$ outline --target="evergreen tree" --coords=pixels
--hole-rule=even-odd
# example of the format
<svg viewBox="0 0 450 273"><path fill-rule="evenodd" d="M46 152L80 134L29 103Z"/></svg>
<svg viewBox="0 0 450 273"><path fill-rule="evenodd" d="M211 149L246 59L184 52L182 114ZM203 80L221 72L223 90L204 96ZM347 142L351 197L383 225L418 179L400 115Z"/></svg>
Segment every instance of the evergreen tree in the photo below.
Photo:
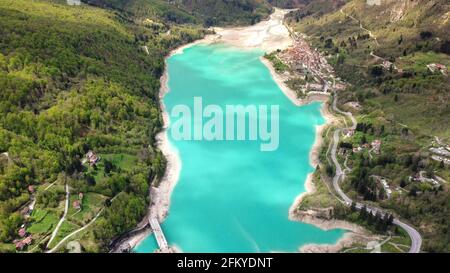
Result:
<svg viewBox="0 0 450 273"><path fill-rule="evenodd" d="M87 174L86 176L86 180L88 184L88 185L93 186L97 185L96 184L96 181L94 177L90 174Z"/></svg>
<svg viewBox="0 0 450 273"><path fill-rule="evenodd" d="M367 220L368 215L367 210L367 209L366 205L363 205L362 209L361 207L360 215L360 219L365 220L363 221Z"/></svg>
<svg viewBox="0 0 450 273"><path fill-rule="evenodd" d="M382 125L380 128L380 136L384 134L385 130L385 125Z"/></svg>
<svg viewBox="0 0 450 273"><path fill-rule="evenodd" d="M373 225L375 223L376 217L370 212L368 212L367 215L367 221L368 225Z"/></svg>
<svg viewBox="0 0 450 273"><path fill-rule="evenodd" d="M381 231L385 231L385 228L383 218L379 211L377 211L374 217L375 222L375 226L377 230Z"/></svg>
<svg viewBox="0 0 450 273"><path fill-rule="evenodd" d="M390 214L387 221L387 225L389 226L393 224L394 218L393 214Z"/></svg>
<svg viewBox="0 0 450 273"><path fill-rule="evenodd" d="M402 188L406 187L407 183L405 178L402 178L400 182L400 187Z"/></svg>
<svg viewBox="0 0 450 273"><path fill-rule="evenodd" d="M333 177L334 175L334 171L333 167L329 164L327 164L326 168L326 172L329 177Z"/></svg>
<svg viewBox="0 0 450 273"><path fill-rule="evenodd" d="M360 144L362 145L367 143L367 140L365 135L363 135L361 139Z"/></svg>
<svg viewBox="0 0 450 273"><path fill-rule="evenodd" d="M108 175L114 170L114 166L112 162L106 159L104 159L104 173Z"/></svg>

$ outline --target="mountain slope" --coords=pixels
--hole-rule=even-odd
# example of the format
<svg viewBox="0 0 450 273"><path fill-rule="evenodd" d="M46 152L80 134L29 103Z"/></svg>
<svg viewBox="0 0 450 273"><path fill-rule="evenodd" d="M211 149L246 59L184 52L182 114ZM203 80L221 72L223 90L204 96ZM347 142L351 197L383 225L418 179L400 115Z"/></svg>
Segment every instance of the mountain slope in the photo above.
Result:
<svg viewBox="0 0 450 273"><path fill-rule="evenodd" d="M213 25L222 25L226 24L230 25L251 24L261 20L269 15L271 11L271 7L263 0L176 0L172 1L160 0L84 0L83 2L102 7L106 7L120 10L128 12L139 18L155 16L168 21L178 23L189 23L194 24L201 23L208 26Z"/></svg>
<svg viewBox="0 0 450 273"><path fill-rule="evenodd" d="M22 223L34 242L24 250L43 251L50 234L58 221L65 201L64 184L69 184L71 195L69 213L51 247L71 232L87 223L104 208L97 221L78 240L86 251L105 251L112 238L134 227L145 213L148 200L149 181L164 174L165 162L162 155L155 147L154 139L161 126L159 103L159 80L164 68L164 56L175 47L202 37L203 31L196 28L159 23L157 19L138 26L120 14L89 6L68 6L55 1L1 0L0 5L0 217L0 252L14 252L16 243L20 243L19 229ZM85 155L90 149L101 158L98 164L82 164ZM83 205L78 213L71 205L79 198ZM36 201L32 213L27 210Z"/></svg>
<svg viewBox="0 0 450 273"><path fill-rule="evenodd" d="M108 8L128 13L134 18L140 19L153 18L157 18L171 23L184 24L199 24L203 21L196 17L179 5L177 5L165 0L83 0L84 3L104 8Z"/></svg>
<svg viewBox="0 0 450 273"><path fill-rule="evenodd" d="M326 55L338 75L351 84L347 89L339 92L339 108L353 112L359 123L354 135L345 139L345 143L341 143L340 159L352 169L342 187L351 195L378 205L394 212L415 226L424 238L424 250L431 252L450 252L449 222L450 196L448 185L450 178L450 169L443 156L437 156L436 149L446 150L450 142L450 111L450 78L446 70L450 69L450 3L445 0L418 1L414 0L382 0L380 5L370 5L364 0L352 0L333 8L323 2L315 1L301 10L290 13L287 20L295 30L306 34L310 43ZM380 139L381 149L378 155L364 147ZM380 178L390 185L392 196L387 198L381 185ZM437 65L442 68L442 72L428 68Z"/></svg>
<svg viewBox="0 0 450 273"><path fill-rule="evenodd" d="M298 8L303 7L311 2L315 1L313 0L267 0L268 3L276 7L283 8L291 9L292 8Z"/></svg>
<svg viewBox="0 0 450 273"><path fill-rule="evenodd" d="M229 1L221 0L179 0L175 2L186 8L186 9L202 18L207 26L214 25L230 24L234 25L253 24L267 17L271 12L272 8L263 0L233 0Z"/></svg>
<svg viewBox="0 0 450 273"><path fill-rule="evenodd" d="M449 5L447 1L429 1L423 4L416 1L386 1L380 6L370 6L361 0L355 0L348 3L335 11L330 11L328 5L323 7L321 16L315 13L305 16L305 11L294 12L290 16L291 21L299 31L311 36L312 42L328 53L333 54L337 53L346 60L340 66L338 71L345 71L340 75L355 83L361 84L370 79L367 69L378 62L370 53L388 60L394 60L395 66L408 72L421 73L427 70L426 64L435 63L447 64L448 60L447 50L450 36ZM428 75L432 81L428 81L432 86L424 86L419 77L414 77L407 82L415 83L414 91L408 84L402 84L402 93L409 94L428 92L433 93L435 100L429 101L430 105L426 108L412 106L417 112L421 112L425 115L432 115L434 111L427 113L426 109L438 109L441 117L448 116L448 106L442 103L446 101L446 92L438 91L448 89L448 76L439 81L439 75ZM427 120L418 120L410 125L427 134L433 130L437 135L444 136L450 133L447 128L443 128L439 125L443 119L433 119L431 117ZM393 86L384 82L382 87L388 89L399 89L398 85ZM325 42L328 38L332 38L332 47L325 48ZM408 119L414 117L410 115L405 115L401 118L403 123L408 123ZM412 60L423 62L422 67L412 65ZM398 78L397 83L403 82L399 74L389 76ZM353 70L358 73L346 73Z"/></svg>

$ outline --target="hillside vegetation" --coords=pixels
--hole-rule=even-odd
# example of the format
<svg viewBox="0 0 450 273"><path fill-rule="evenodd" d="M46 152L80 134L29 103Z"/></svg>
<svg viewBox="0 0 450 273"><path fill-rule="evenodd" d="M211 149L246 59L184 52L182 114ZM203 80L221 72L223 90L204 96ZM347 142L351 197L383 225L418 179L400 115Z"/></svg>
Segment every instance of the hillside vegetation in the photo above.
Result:
<svg viewBox="0 0 450 273"><path fill-rule="evenodd" d="M272 9L265 0L234 0L230 1L220 0L179 0L175 3L178 3L194 14L203 19L205 26L229 24L230 25L244 25L253 24L267 17L271 13Z"/></svg>
<svg viewBox="0 0 450 273"><path fill-rule="evenodd" d="M158 19L168 23L185 24L201 24L202 22L200 19L191 14L185 9L178 5L172 4L168 1L164 0L82 0L85 3L103 8L107 8L119 11L129 15L134 19L142 20L149 19Z"/></svg>
<svg viewBox="0 0 450 273"><path fill-rule="evenodd" d="M255 23L268 16L271 12L272 8L263 0L175 0L171 1L163 0L84 0L83 2L102 7L106 7L128 12L141 19L155 16L166 21L176 23L203 24L207 26L216 25L246 25Z"/></svg>
<svg viewBox="0 0 450 273"><path fill-rule="evenodd" d="M312 1L308 0L306 1L302 1L304 4L300 6L300 8L290 14L289 19L292 20L294 19L297 22L304 17L317 18L325 14L335 11L349 1L345 0L316 0Z"/></svg>
<svg viewBox="0 0 450 273"><path fill-rule="evenodd" d="M68 184L72 195L70 208L80 193L84 193L82 208L68 215L51 247L66 235L88 223L103 209L97 221L78 237L85 251L104 251L113 237L134 227L144 214L148 203L149 181L164 174L165 161L161 153L153 147L155 135L161 128L161 119L158 100L159 80L164 68L164 56L176 46L203 37L202 29L179 25L170 26L158 22L158 17L151 22L135 24L127 19L126 15L88 6L68 6L57 1L1 0L0 5L0 91L0 239L0 252L15 251L14 242L21 239L18 233L20 226L24 223L27 233L33 237L33 242L26 250L43 251L51 233L62 214L65 200L64 184ZM90 149L101 158L99 165L82 164L85 155ZM35 210L28 212L28 207L36 200Z"/></svg>
<svg viewBox="0 0 450 273"><path fill-rule="evenodd" d="M327 56L329 61L334 67L338 75L351 85L339 94L339 104L342 109L353 112L358 118L358 127L354 135L340 145L340 159L353 169L343 186L353 197L372 202L392 211L413 224L424 236L424 250L432 252L439 251L450 252L449 222L450 196L448 189L450 174L449 165L437 157L431 148L444 148L450 141L450 77L444 72L430 70L427 65L435 64L442 65L444 70L450 69L450 3L445 0L419 1L381 1L382 5L368 5L366 0L354 0L331 7L320 1L315 1L304 8L289 14L288 21L295 30L307 34L310 42ZM373 140L382 140L380 154L374 153L370 146ZM393 192L389 197L380 182L385 179ZM350 106L361 104L361 109ZM363 150L352 150L359 147Z"/></svg>
<svg viewBox="0 0 450 273"><path fill-rule="evenodd" d="M276 7L291 9L292 8L298 8L303 7L313 1L314 0L267 0L267 2Z"/></svg>
<svg viewBox="0 0 450 273"><path fill-rule="evenodd" d="M295 12L290 15L291 20L294 24L299 16L304 19L297 26L297 30L311 36L311 41L325 52L340 58L338 74L352 83L363 85L369 81L368 87L375 87L385 95L393 97L397 94L400 103L406 103L402 111L408 111L404 114L397 112L388 104L380 103L380 107L388 113L397 117L399 122L404 123L425 134L429 135L434 134L441 137L448 136L450 132L448 127L440 125L450 118L449 111L449 77L437 74L429 73L426 64L437 63L448 65L449 58L448 54L450 26L448 1L429 1L425 3L410 1L389 1L383 6L368 6L364 0L351 1L342 7L330 12L328 6L324 7L325 15L302 17L306 10ZM371 53L393 63L395 67L405 73L398 73L387 70L372 78L371 68L381 65L381 60L373 57ZM377 91L369 88L358 92L365 96L370 96ZM424 119L407 113L421 113L429 119ZM427 106L420 104L412 105L411 101L423 101Z"/></svg>

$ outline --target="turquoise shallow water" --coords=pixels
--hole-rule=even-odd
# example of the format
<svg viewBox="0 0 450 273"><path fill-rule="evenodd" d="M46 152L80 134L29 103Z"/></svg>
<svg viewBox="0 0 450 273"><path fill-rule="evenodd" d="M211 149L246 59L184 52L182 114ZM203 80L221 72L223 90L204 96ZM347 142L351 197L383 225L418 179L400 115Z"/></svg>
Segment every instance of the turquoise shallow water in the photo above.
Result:
<svg viewBox="0 0 450 273"><path fill-rule="evenodd" d="M228 104L255 105L279 105L280 141L278 149L272 152L261 152L259 141L175 141L169 132L169 138L179 151L182 163L180 178L172 196L170 214L162 226L170 245L175 245L185 252L294 252L302 245L309 243L334 243L344 235L344 230L323 231L311 225L288 220L288 211L296 196L305 191L304 184L307 174L314 170L309 164L309 153L315 138L315 126L322 124L324 120L320 113L320 103L297 107L290 102L272 79L268 70L259 59L262 53L257 51L244 51L221 45L198 45L184 50L183 54L173 55L168 61L170 91L163 99L169 114L175 105L183 104L193 106L193 97L202 97L203 105L214 104L224 107ZM157 248L154 236L149 236L134 251L139 252L152 252ZM175 119L171 117L172 126Z"/></svg>

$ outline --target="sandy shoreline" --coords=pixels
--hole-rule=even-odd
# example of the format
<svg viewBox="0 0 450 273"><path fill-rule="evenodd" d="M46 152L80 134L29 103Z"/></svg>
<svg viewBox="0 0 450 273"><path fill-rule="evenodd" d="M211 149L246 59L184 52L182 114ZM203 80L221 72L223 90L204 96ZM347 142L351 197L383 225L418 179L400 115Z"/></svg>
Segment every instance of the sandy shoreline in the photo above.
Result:
<svg viewBox="0 0 450 273"><path fill-rule="evenodd" d="M299 252L306 253L335 253L355 243L364 243L378 239L378 237L369 235L368 232L358 225L345 221L333 219L324 219L313 216L313 213L299 217L295 211L300 205L304 197L316 193L316 188L313 182L313 171L307 175L305 182L305 192L298 195L289 210L289 219L293 221L297 221L313 225L323 230L340 229L349 230L346 234L334 244L308 244L299 248ZM315 94L305 99L298 99L294 91L287 87L282 77L277 77L278 75L269 61L262 58L262 62L268 67L274 79L277 83L284 94L291 100L294 105L300 106L315 102L323 102L321 109L321 113L325 120L325 124L316 126L315 140L311 149L309 157L311 167L316 168L320 163L319 158L320 150L323 145L323 140L322 133L327 126L337 122L337 118L329 112L328 107L329 95Z"/></svg>
<svg viewBox="0 0 450 273"><path fill-rule="evenodd" d="M161 180L158 187L152 187L150 194L151 202L148 213L144 219L139 225L144 226L149 217L156 217L161 223L167 217L170 205L171 195L180 175L182 164L176 149L169 141L167 131L170 121L163 100L164 96L169 92L168 83L167 59L173 55L182 53L184 49L200 44L207 44L219 42L246 49L257 48L269 52L279 49L283 50L291 46L293 42L287 29L283 24L282 19L287 11L276 9L269 19L249 27L229 28L215 28L216 34L207 36L203 39L180 47L172 51L166 58L166 67L161 80L161 86L159 94L161 110L164 124L163 129L156 137L158 147L167 159L167 166L165 174ZM339 228L351 231L333 245L320 245L310 244L299 248L299 252L336 252L352 243L360 240L362 236L367 236L364 230L357 226L347 222L335 220L324 220L312 217L299 219L294 216L294 210L301 202L304 196L315 192L315 187L312 181L312 173L309 173L305 182L305 192L301 193L294 202L289 211L289 218L294 221L301 221L318 227L325 230ZM296 93L286 85L284 77L278 74L268 60L261 58L262 63L267 66L273 79L279 86L281 90L295 105L300 106L316 101L328 102L329 96L318 92L310 95L303 99L298 99ZM325 125L317 126L315 141L310 153L310 164L314 167L319 164L319 153L323 142L322 133L324 128L337 119L328 111L327 103L323 103L321 111L326 121ZM151 233L150 229L126 239L121 244L134 248Z"/></svg>
<svg viewBox="0 0 450 273"><path fill-rule="evenodd" d="M168 129L170 125L170 119L163 100L164 96L170 91L168 87L168 74L167 63L166 65L165 71L161 79L161 84L159 96L163 120L163 129L156 137L158 149L162 152L166 159L167 164L165 174L161 179L158 186L151 189L151 198L152 202L149 209L150 215L157 218L159 222L162 222L167 216L170 204L171 194L179 178L182 166L178 151L170 142L168 138Z"/></svg>
<svg viewBox="0 0 450 273"><path fill-rule="evenodd" d="M316 189L313 180L313 173L309 173L305 181L305 192L298 195L289 210L289 219L293 221L299 221L313 225L323 230L342 229L350 231L346 233L343 237L334 244L327 245L313 244L308 244L299 248L299 252L338 252L342 249L351 245L357 242L364 243L370 240L375 240L379 237L369 235L368 232L358 225L346 221L331 219L322 219L310 215L299 218L295 213L295 209L299 207L304 197L315 193ZM319 158L320 150L323 144L323 139L322 134L324 129L328 126L337 122L337 118L328 109L329 94L320 92L309 92L305 98L298 98L296 92L287 86L285 82L288 80L288 77L277 73L271 62L263 57L259 59L268 69L273 79L287 98L296 106L301 106L309 104L313 102L322 102L321 113L325 120L325 124L316 126L315 141L311 149L309 157L311 167L316 168L320 163Z"/></svg>
<svg viewBox="0 0 450 273"><path fill-rule="evenodd" d="M161 180L158 187L152 187L150 195L152 202L149 208L149 213L147 217L151 216L156 217L160 222L164 221L168 214L170 203L171 195L180 175L182 164L177 150L169 141L167 133L170 123L169 115L166 110L163 100L164 96L169 92L168 83L169 79L167 65L167 59L176 54L180 54L187 48L200 44L209 44L217 42L230 44L237 47L248 48L257 47L267 51L280 47L280 36L282 39L281 49L284 49L291 45L290 38L286 38L285 35L289 35L289 31L284 32L282 28L282 20L286 11L278 9L270 16L270 19L249 27L231 28L219 28L215 29L216 34L207 35L205 38L180 47L172 51L166 58L166 65L164 73L160 80L161 84L159 96L163 119L163 130L156 136L157 146L165 156L167 161L167 166L165 175ZM260 43L254 43L255 36L252 34L250 39L247 33L257 32L256 40ZM249 41L253 41L249 46Z"/></svg>
<svg viewBox="0 0 450 273"><path fill-rule="evenodd" d="M294 44L290 36L288 29L284 26L283 21L285 14L290 10L282 10L275 7L275 11L271 14L269 19L260 22L251 26L227 28L214 28L215 32L220 35L220 41L236 47L247 49L258 49L267 52L272 52L279 49L283 50Z"/></svg>

